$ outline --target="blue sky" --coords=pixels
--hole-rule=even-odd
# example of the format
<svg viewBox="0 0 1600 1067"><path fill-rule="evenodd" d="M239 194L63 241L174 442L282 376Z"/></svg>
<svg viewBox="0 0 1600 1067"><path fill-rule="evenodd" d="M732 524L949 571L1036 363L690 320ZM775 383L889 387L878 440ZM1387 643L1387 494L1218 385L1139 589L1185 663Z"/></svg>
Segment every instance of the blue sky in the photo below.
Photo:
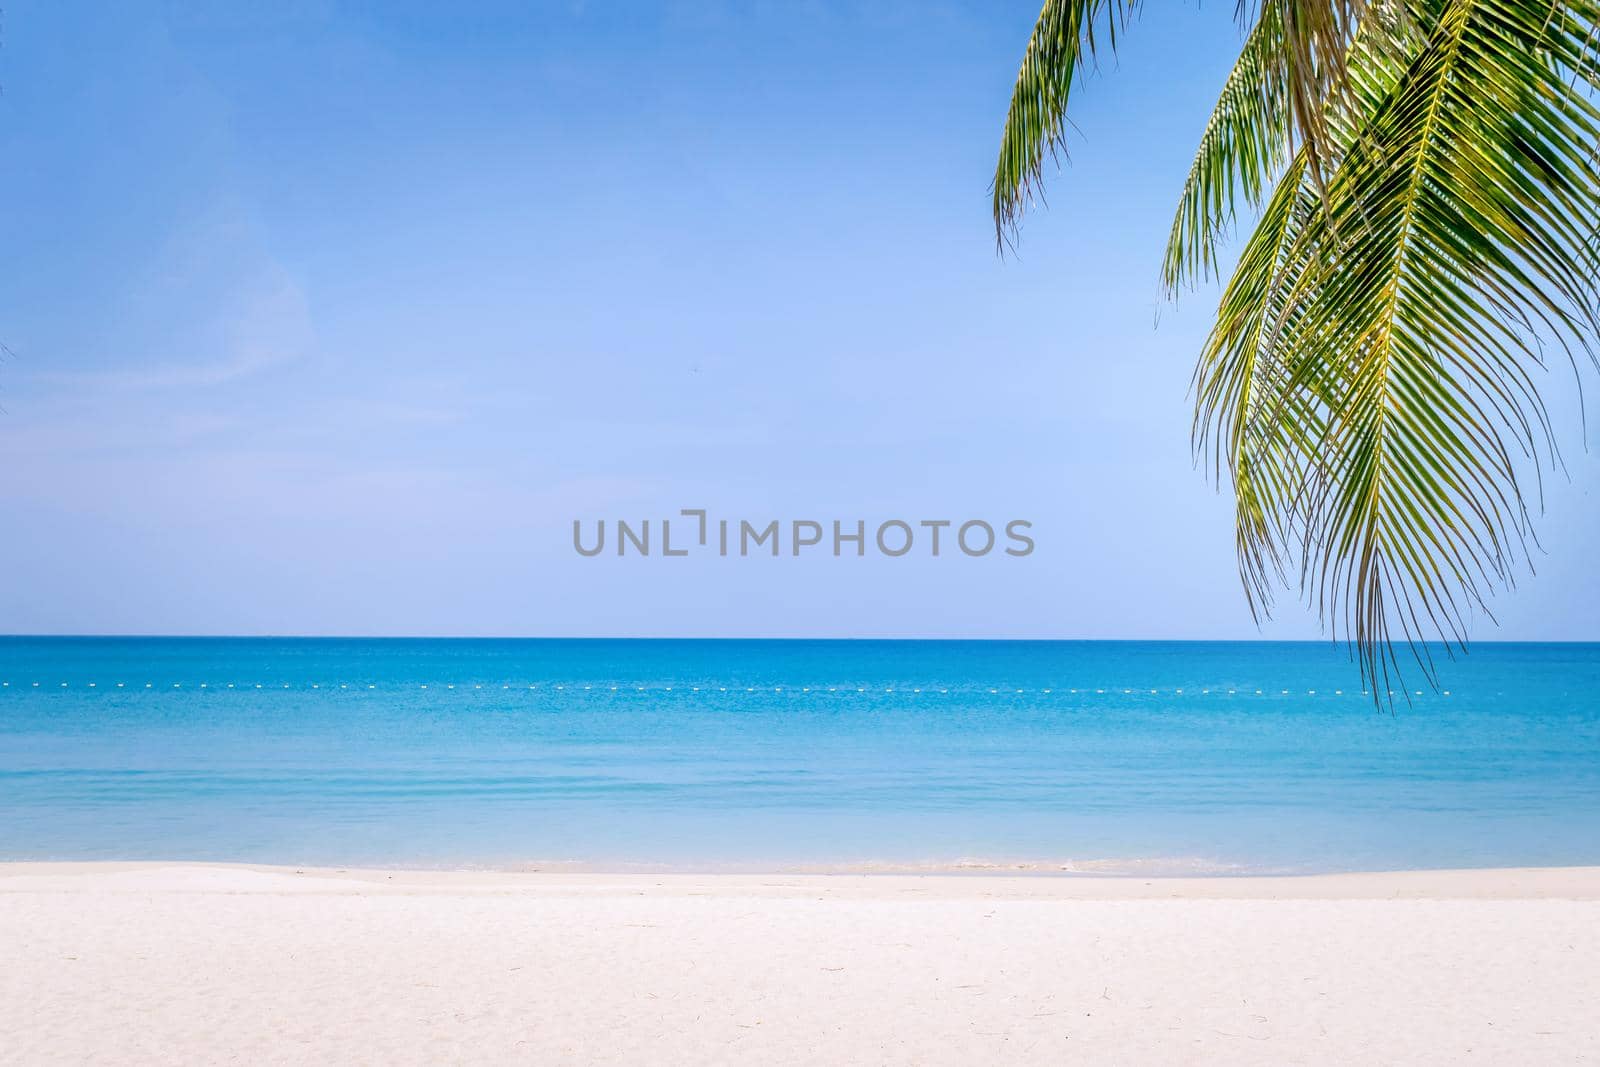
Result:
<svg viewBox="0 0 1600 1067"><path fill-rule="evenodd" d="M832 636L1251 637L1257 634L1236 584L1228 504L1191 465L1187 387L1214 290L1163 305L1156 272L1175 193L1238 38L1230 4L1167 5L1136 24L1123 51L1079 97L1071 160L1010 258L995 256L986 191L1008 89L1036 3L629 3L146 5L8 4L0 66L6 284L0 288L0 337L16 354L0 364L2 632ZM1011 558L581 559L571 548L571 521L669 516L685 506L753 519L1028 518L1037 551ZM1549 478L1536 575L1496 603L1502 638L1597 638L1600 461L1584 449L1570 373L1549 379L1571 478ZM1264 637L1313 637L1317 622L1291 600Z"/></svg>

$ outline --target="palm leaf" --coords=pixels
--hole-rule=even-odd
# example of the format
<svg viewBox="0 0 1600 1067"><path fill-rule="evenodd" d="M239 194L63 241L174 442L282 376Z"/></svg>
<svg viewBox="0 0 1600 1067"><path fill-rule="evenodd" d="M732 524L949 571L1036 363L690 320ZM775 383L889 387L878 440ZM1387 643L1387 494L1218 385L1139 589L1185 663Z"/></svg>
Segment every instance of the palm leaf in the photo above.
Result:
<svg viewBox="0 0 1600 1067"><path fill-rule="evenodd" d="M1216 246L1232 223L1240 200L1253 207L1273 184L1283 168L1290 144L1290 106L1282 56L1284 40L1281 6L1270 4L1264 6L1222 91L1202 137L1179 201L1166 251L1161 278L1170 295L1186 282L1210 277L1216 267Z"/></svg>
<svg viewBox="0 0 1600 1067"><path fill-rule="evenodd" d="M1251 611L1259 623L1270 613L1276 586L1286 581L1287 561L1304 553L1305 527L1297 512L1309 486L1305 471L1323 431L1324 412L1311 391L1289 370L1279 341L1292 326L1315 246L1302 237L1312 216L1327 207L1309 143L1303 143L1290 166L1278 177L1275 191L1237 263L1195 370L1195 454L1218 480L1226 467L1236 496L1236 547L1240 573ZM1282 38L1281 22L1270 7L1264 10L1208 127L1178 211L1168 249L1168 289L1182 280L1179 272L1211 263L1215 245L1227 223L1216 186L1239 179L1251 201L1260 195L1255 163L1289 141L1284 73L1267 77L1257 72L1273 66ZM1412 23L1391 13L1363 24L1350 53L1365 60L1345 77L1351 93L1329 112L1327 155L1341 156L1362 131L1352 117L1391 90L1399 75L1387 61L1402 53ZM1257 143L1237 150L1230 146L1253 137ZM1376 3L1368 9L1375 17L1389 5Z"/></svg>
<svg viewBox="0 0 1600 1067"><path fill-rule="evenodd" d="M1391 685L1399 669L1394 644L1407 643L1431 677L1427 640L1460 646L1470 617L1496 588L1511 584L1531 531L1524 483L1556 449L1536 382L1547 349L1583 354L1597 331L1593 236L1600 228L1600 183L1591 164L1600 118L1582 86L1596 64L1596 11L1590 3L1442 0L1411 5L1421 43L1403 63L1389 50L1367 49L1350 64L1364 115L1324 191L1325 211L1301 211L1302 222L1269 285L1251 288L1257 267L1247 254L1225 300L1224 315L1254 314L1275 324L1250 359L1280 371L1251 374L1252 387L1269 395L1241 408L1235 390L1198 390L1201 425L1229 419L1239 439L1269 442L1274 478L1240 505L1241 536L1260 557L1277 558L1287 550L1282 531L1296 531L1303 589L1334 627L1352 640L1374 693ZM1255 452L1236 451L1232 474L1257 486ZM1291 174L1296 192L1279 195L1304 203L1305 183Z"/></svg>
<svg viewBox="0 0 1600 1067"><path fill-rule="evenodd" d="M1231 477L1236 499L1236 546L1241 577L1252 612L1259 621L1270 612L1275 586L1285 579L1285 566L1292 552L1294 508L1284 505L1296 497L1303 446L1295 437L1318 434L1321 414L1317 406L1303 404L1301 390L1293 389L1272 338L1281 327L1286 310L1287 280L1303 272L1303 245L1296 240L1313 208L1306 195L1307 159L1302 151L1284 177L1242 253L1219 307L1216 323L1205 344L1195 374L1196 415L1193 430L1196 454L1219 480L1225 468Z"/></svg>
<svg viewBox="0 0 1600 1067"><path fill-rule="evenodd" d="M1560 462L1539 387L1549 353L1592 365L1599 301L1600 178L1595 169L1600 117L1591 96L1600 86L1600 0L1242 0L1238 15L1251 29L1199 147L1176 214L1162 273L1168 291L1217 270L1217 248L1241 203L1262 211L1228 283L1195 376L1197 453L1219 478L1225 469L1236 492L1239 567L1253 612L1264 615L1280 582L1297 585L1335 632L1350 639L1376 697L1394 684L1401 667L1395 648L1406 643L1432 680L1429 641L1458 647L1496 589L1512 584L1532 539L1530 516L1543 465ZM1102 24L1113 42L1136 0L1047 1L1026 52L1006 122L993 190L995 224L1002 240L1039 189L1044 157L1061 151L1069 94Z"/></svg>
<svg viewBox="0 0 1600 1067"><path fill-rule="evenodd" d="M1294 180L1308 180L1319 189L1351 139L1351 114L1360 112L1348 66L1350 47L1359 35L1366 51L1392 57L1410 35L1410 23L1401 0L1278 0L1261 4L1200 141L1180 197L1163 262L1162 281L1170 297L1183 285L1209 279L1217 269L1217 244L1226 237L1239 207L1256 207L1273 191L1290 158L1302 157ZM1242 1L1238 10L1242 20L1249 14Z"/></svg>
<svg viewBox="0 0 1600 1067"><path fill-rule="evenodd" d="M1026 205L1042 193L1043 166L1047 156L1065 152L1064 135L1068 101L1073 84L1082 74L1084 60L1095 58L1097 23L1110 46L1115 47L1117 37L1139 0L1046 0L1025 52L1008 109L992 190L997 240L1003 241L1008 230L1014 227Z"/></svg>
<svg viewBox="0 0 1600 1067"><path fill-rule="evenodd" d="M1305 146L1313 175L1319 178L1332 156L1328 102L1344 94L1344 53L1369 0L1266 0L1252 19L1249 4L1241 0L1237 12L1256 27L1225 91L1199 156L1185 199L1195 201L1186 220L1189 239L1175 243L1177 263L1165 272L1171 287L1193 256L1207 266L1218 219L1225 213L1231 217L1233 178L1243 181L1245 198L1253 202L1270 176L1287 158L1280 134L1292 128ZM1024 53L1006 117L992 189L997 239L1003 242L1028 204L1041 197L1045 158L1065 155L1065 127L1071 90L1096 55L1097 31L1114 50L1118 34L1139 7L1139 0L1046 0Z"/></svg>

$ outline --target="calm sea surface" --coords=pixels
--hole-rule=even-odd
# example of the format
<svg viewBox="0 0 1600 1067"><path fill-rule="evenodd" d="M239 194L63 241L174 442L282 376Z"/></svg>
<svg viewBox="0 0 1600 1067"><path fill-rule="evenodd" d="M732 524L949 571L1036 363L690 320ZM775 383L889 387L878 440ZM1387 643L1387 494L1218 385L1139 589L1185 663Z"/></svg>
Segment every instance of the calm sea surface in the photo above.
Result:
<svg viewBox="0 0 1600 1067"><path fill-rule="evenodd" d="M1376 712L1343 653L1326 644L1174 643L0 638L0 859L196 859L318 864L492 866L557 865L767 868L1029 863L1048 869L1229 872L1600 863L1600 644L1486 644L1443 668L1444 688Z"/></svg>

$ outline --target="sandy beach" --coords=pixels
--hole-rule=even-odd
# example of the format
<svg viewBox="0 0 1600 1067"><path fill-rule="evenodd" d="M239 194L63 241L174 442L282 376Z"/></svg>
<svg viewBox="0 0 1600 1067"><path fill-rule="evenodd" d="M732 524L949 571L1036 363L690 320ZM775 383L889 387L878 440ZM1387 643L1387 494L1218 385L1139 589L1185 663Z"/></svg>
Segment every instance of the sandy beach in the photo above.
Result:
<svg viewBox="0 0 1600 1067"><path fill-rule="evenodd" d="M1003 1061L1114 1063L1580 1063L1600 1057L1600 869L1505 870L1264 878L1164 879L934 875L628 875L297 870L218 865L104 863L0 865L0 1042L10 1063L499 1063L512 1062L969 1063Z"/></svg>

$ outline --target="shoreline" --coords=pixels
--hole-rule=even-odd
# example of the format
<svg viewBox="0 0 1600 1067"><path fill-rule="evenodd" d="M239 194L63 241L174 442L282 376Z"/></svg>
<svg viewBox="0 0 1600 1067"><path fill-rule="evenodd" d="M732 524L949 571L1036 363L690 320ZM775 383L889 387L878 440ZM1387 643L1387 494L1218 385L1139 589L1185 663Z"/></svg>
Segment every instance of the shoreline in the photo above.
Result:
<svg viewBox="0 0 1600 1067"><path fill-rule="evenodd" d="M898 874L600 874L269 867L237 863L0 863L0 1045L17 1064L226 1062L451 1062L968 1064L978 1062L1309 1064L1579 1063L1600 1060L1593 1006L1600 998L1600 867L1192 878Z"/></svg>
<svg viewBox="0 0 1600 1067"><path fill-rule="evenodd" d="M786 888L872 894L874 887L891 893L909 885L944 885L956 896L976 890L1017 898L1074 900L1171 898L1227 900L1488 899L1547 899L1600 900L1600 866L1458 868L1299 873L1139 873L1002 866L882 866L811 869L753 867L748 869L644 868L632 866L413 867L293 865L240 862L90 860L86 861L0 861L0 893L212 889L226 885L232 893L306 891L355 893L436 891L655 890L670 893L707 885L723 891Z"/></svg>

